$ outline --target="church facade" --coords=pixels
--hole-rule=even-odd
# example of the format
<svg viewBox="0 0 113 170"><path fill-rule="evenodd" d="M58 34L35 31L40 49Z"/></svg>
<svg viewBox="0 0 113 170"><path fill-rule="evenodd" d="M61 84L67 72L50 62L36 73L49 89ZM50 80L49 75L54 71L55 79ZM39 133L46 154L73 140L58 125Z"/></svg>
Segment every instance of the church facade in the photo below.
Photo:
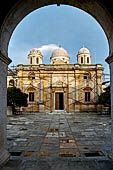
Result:
<svg viewBox="0 0 113 170"><path fill-rule="evenodd" d="M103 66L100 64L91 64L91 54L87 48L81 48L78 53L77 58L77 64L69 64L70 58L66 50L60 47L58 49L54 50L50 58L50 64L42 64L43 57L39 49L32 49L28 56L28 65L24 65L20 64L16 66L16 74L8 79L7 86L15 86L23 91L23 92L28 94L28 107L23 107L22 110L27 111L47 112L58 111L72 112L81 111L96 111L100 109L97 104L98 97L102 92L102 78Z"/></svg>

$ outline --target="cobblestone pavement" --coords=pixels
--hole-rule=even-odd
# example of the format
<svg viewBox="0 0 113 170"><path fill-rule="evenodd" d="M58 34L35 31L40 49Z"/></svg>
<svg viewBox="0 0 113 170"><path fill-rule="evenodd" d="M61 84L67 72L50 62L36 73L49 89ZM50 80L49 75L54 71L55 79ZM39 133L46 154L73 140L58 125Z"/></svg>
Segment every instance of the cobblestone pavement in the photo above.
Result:
<svg viewBox="0 0 113 170"><path fill-rule="evenodd" d="M81 113L67 114L62 112L54 113L24 113L21 115L17 115L12 117L8 117L7 134L8 146L8 150L11 155L10 160L0 170L61 170L113 170L113 162L109 159L108 154L110 151L110 141L111 121L110 116L106 115L102 115L95 113L85 113L87 112Z"/></svg>

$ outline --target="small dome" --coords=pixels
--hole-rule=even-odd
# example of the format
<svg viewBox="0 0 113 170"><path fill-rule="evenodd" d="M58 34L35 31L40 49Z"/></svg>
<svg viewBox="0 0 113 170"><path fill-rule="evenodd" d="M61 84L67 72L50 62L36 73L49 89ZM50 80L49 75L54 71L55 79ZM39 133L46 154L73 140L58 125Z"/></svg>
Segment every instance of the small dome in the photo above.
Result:
<svg viewBox="0 0 113 170"><path fill-rule="evenodd" d="M28 55L28 61L29 65L37 65L42 64L42 59L43 57L39 49L37 48L33 48L35 49L32 49Z"/></svg>
<svg viewBox="0 0 113 170"><path fill-rule="evenodd" d="M29 55L36 54L42 55L41 54L41 53L39 49L37 48L35 48L31 50Z"/></svg>
<svg viewBox="0 0 113 170"><path fill-rule="evenodd" d="M81 48L78 53L79 54L90 54L89 50L86 48Z"/></svg>
<svg viewBox="0 0 113 170"><path fill-rule="evenodd" d="M67 52L64 48L59 47L59 48L53 51L51 58L56 57L60 57L60 56L64 57L68 57L69 59L69 56Z"/></svg>
<svg viewBox="0 0 113 170"><path fill-rule="evenodd" d="M81 48L78 52L77 59L77 63L80 64L87 64L87 65L91 64L91 55L88 49L83 47L84 48Z"/></svg>

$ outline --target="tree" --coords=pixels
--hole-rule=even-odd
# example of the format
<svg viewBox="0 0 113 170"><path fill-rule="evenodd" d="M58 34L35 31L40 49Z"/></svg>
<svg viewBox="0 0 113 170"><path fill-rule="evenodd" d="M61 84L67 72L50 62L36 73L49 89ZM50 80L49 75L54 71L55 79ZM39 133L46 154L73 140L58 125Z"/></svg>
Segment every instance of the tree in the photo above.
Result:
<svg viewBox="0 0 113 170"><path fill-rule="evenodd" d="M16 106L20 108L22 106L27 106L27 99L28 95L27 94L22 92L19 88L13 87L9 87L7 90L7 104L8 106L12 106L12 110L14 114L15 110L15 108Z"/></svg>
<svg viewBox="0 0 113 170"><path fill-rule="evenodd" d="M99 96L98 101L99 104L102 104L107 105L105 104L109 105L108 104L110 105L111 103L110 90L110 86L106 87L104 90L106 91L104 92Z"/></svg>
<svg viewBox="0 0 113 170"><path fill-rule="evenodd" d="M105 106L109 106L109 112L111 109L111 99L110 90L110 86L106 87L104 90L106 91L102 93L98 98L98 104L103 104Z"/></svg>

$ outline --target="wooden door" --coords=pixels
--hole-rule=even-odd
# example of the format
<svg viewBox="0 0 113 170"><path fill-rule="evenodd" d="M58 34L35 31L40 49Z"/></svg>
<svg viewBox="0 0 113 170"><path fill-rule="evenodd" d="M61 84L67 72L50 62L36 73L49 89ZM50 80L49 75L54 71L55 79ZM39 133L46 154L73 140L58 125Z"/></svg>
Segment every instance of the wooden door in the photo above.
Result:
<svg viewBox="0 0 113 170"><path fill-rule="evenodd" d="M64 93L62 92L56 92L55 95L55 110L64 110Z"/></svg>

